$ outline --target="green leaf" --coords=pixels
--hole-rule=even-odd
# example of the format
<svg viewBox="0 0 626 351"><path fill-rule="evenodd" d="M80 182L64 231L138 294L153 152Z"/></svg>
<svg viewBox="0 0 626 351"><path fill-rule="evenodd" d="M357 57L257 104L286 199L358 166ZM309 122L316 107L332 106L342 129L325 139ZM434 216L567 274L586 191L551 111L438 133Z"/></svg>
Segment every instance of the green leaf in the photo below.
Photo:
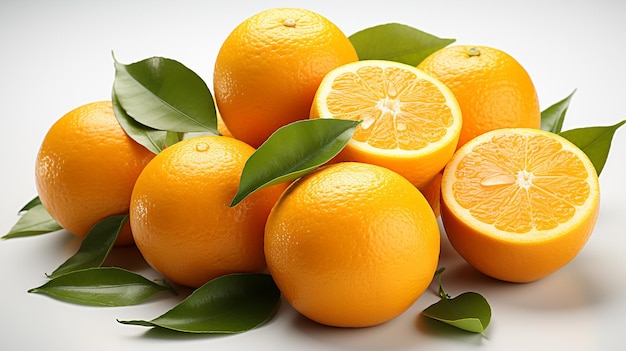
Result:
<svg viewBox="0 0 626 351"><path fill-rule="evenodd" d="M26 212L22 209L22 213L16 224L14 225L6 235L2 236L2 239L6 239L38 235L57 231L63 229L50 215L42 204L34 204L32 200L31 203L27 204L24 208L26 208Z"/></svg>
<svg viewBox="0 0 626 351"><path fill-rule="evenodd" d="M335 119L311 119L297 121L280 128L269 137L253 154L248 160L243 169L238 190L230 206L234 206L252 193L263 188L298 178L314 170L337 155L350 140L359 121Z"/></svg>
<svg viewBox="0 0 626 351"><path fill-rule="evenodd" d="M116 72L113 89L121 107L131 117L142 124L155 129L168 131L187 132L208 131L217 135L217 118L213 98L206 84L198 75L182 64L174 60L158 57L153 57L126 66L114 60Z"/></svg>
<svg viewBox="0 0 626 351"><path fill-rule="evenodd" d="M483 333L490 323L491 315L491 309L485 298L479 294L474 292L466 292L454 298L444 298L422 311L425 316L451 325L464 330L476 333Z"/></svg>
<svg viewBox="0 0 626 351"><path fill-rule="evenodd" d="M80 247L76 253L69 258L52 273L47 277L54 278L71 272L89 268L100 267L108 255L116 240L120 231L124 224L128 219L128 215L118 215L105 218L97 223L89 232L82 242Z"/></svg>
<svg viewBox="0 0 626 351"><path fill-rule="evenodd" d="M167 146L171 146L180 141L183 139L184 134L179 132L167 132L166 136L165 137L165 145Z"/></svg>
<svg viewBox="0 0 626 351"><path fill-rule="evenodd" d="M553 133L557 133L561 132L562 126L564 121L565 115L569 106L571 99L576 91L575 89L571 94L562 100L552 105L543 111L541 113L541 130L548 131Z"/></svg>
<svg viewBox="0 0 626 351"><path fill-rule="evenodd" d="M442 277L445 268L441 267L435 273L435 277L439 275L439 287L438 294L441 299L427 308L422 312L424 316L443 322L450 325L467 331L484 334L484 330L488 327L491 319L491 307L485 298L479 294L474 292L467 292L452 298L447 294L443 286Z"/></svg>
<svg viewBox="0 0 626 351"><path fill-rule="evenodd" d="M455 41L455 39L443 39L406 25L395 23L389 23L368 28L351 35L349 38L356 50L360 60L376 59L394 61L416 66L425 58L436 51L447 46Z"/></svg>
<svg viewBox="0 0 626 351"><path fill-rule="evenodd" d="M18 211L18 215L23 213L29 210L38 205L42 204L40 199L39 196L36 196L25 205Z"/></svg>
<svg viewBox="0 0 626 351"><path fill-rule="evenodd" d="M72 272L56 277L40 287L29 289L29 293L43 294L59 300L71 303L98 306L125 306L137 304L162 291L169 291L175 294L174 290L169 286L161 285L149 280L138 274L120 268L109 267L105 268L90 268Z"/></svg>
<svg viewBox="0 0 626 351"><path fill-rule="evenodd" d="M167 131L158 130L144 125L138 122L127 114L125 110L121 106L117 97L117 94L113 91L112 96L112 100L114 112L119 123L124 130L132 139L152 152L158 154L165 147Z"/></svg>
<svg viewBox="0 0 626 351"><path fill-rule="evenodd" d="M607 159L614 134L619 127L626 123L626 119L611 126L606 126L586 127L568 130L559 134L581 149L589 158L593 164L599 177Z"/></svg>
<svg viewBox="0 0 626 351"><path fill-rule="evenodd" d="M159 327L181 332L194 333L212 333L227 334L244 332L264 324L274 316L280 301L280 292L269 274L232 274L213 279L196 290L178 305L162 315L150 321L141 320L117 321L123 324L152 327Z"/></svg>

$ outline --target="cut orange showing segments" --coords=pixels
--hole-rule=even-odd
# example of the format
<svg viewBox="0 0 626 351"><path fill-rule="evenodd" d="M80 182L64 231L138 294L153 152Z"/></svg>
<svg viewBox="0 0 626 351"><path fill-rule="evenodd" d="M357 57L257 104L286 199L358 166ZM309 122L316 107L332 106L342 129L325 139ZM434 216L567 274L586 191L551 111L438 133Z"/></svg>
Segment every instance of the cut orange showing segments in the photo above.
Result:
<svg viewBox="0 0 626 351"><path fill-rule="evenodd" d="M377 60L364 60L341 66L329 72L322 81L317 91L310 113L310 118L332 118L363 121L356 129L351 140L337 157L338 161L356 161L382 166L401 174L417 187L425 186L445 165L455 151L461 128L461 112L455 97L443 83L415 67L396 62Z"/></svg>
<svg viewBox="0 0 626 351"><path fill-rule="evenodd" d="M562 137L552 133L530 128L513 128L495 130L476 137L460 148L447 165L441 183L441 213L443 225L452 246L467 262L486 275L502 280L514 282L528 282L540 279L562 268L578 254L592 233L599 210L599 183L595 168L584 152Z"/></svg>

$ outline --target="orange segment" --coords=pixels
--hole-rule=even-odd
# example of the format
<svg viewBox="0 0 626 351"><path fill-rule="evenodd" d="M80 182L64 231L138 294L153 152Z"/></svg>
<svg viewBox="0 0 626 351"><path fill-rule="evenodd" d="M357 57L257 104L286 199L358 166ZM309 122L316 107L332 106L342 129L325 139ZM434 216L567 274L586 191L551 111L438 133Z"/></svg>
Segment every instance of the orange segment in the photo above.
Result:
<svg viewBox="0 0 626 351"><path fill-rule="evenodd" d="M445 85L417 68L396 62L375 60L366 60L341 66L326 75L317 92L311 111L310 118L334 118L356 120L362 120L361 124L357 127L351 141L339 158L345 161L357 161L375 164L392 169L409 179L415 186L423 186L429 181L443 168L454 152L460 132L461 124L461 113L455 98Z"/></svg>
<svg viewBox="0 0 626 351"><path fill-rule="evenodd" d="M336 118L356 120L360 119L364 121L354 134L354 139L380 149L399 149L411 151L421 149L445 136L447 129L452 123L450 110L446 103L446 98L432 82L418 78L414 72L398 67L365 66L353 72L348 72L338 75L333 82L333 88L327 96L328 109ZM427 130L418 130L417 127L423 127Z"/></svg>
<svg viewBox="0 0 626 351"><path fill-rule="evenodd" d="M474 218L492 225L499 230L516 233L527 233L533 230L543 231L555 228L573 217L577 207L584 205L589 196L590 189L588 171L578 156L572 152L563 148L560 142L544 136L505 135L489 143L479 145L459 163L459 168L466 172L483 173L478 178L458 178L453 185L455 196L461 206L468 209ZM528 152L516 152L515 149L526 149ZM486 198L490 198L490 202L480 202ZM500 147L493 149L494 143Z"/></svg>
<svg viewBox="0 0 626 351"><path fill-rule="evenodd" d="M539 279L559 269L576 256L589 238L597 217L599 205L599 185L594 166L582 151L565 139L555 134L533 129L514 128L492 131L475 138L457 152L447 166L442 179L442 220L451 243L461 256L483 273L504 280L521 282Z"/></svg>

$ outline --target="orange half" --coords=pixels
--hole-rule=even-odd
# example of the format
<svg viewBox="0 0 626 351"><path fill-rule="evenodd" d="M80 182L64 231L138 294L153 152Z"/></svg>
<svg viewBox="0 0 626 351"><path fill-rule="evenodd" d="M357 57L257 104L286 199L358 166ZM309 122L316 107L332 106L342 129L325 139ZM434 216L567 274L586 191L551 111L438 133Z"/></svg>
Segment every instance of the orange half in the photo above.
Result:
<svg viewBox="0 0 626 351"><path fill-rule="evenodd" d="M327 74L318 88L310 114L310 118L333 118L363 121L356 129L350 142L337 158L342 161L356 161L374 164L389 168L404 176L416 186L420 187L429 182L445 165L454 153L461 130L461 112L455 97L443 83L415 67L391 61L373 60L363 60L338 67Z"/></svg>
<svg viewBox="0 0 626 351"><path fill-rule="evenodd" d="M475 138L458 150L445 169L441 185L441 213L443 225L454 249L469 263L483 273L498 279L515 282L527 282L542 278L558 270L574 258L585 244L590 236L596 221L599 209L599 183L595 168L584 152L565 139L555 134L535 129L514 128L491 131Z"/></svg>

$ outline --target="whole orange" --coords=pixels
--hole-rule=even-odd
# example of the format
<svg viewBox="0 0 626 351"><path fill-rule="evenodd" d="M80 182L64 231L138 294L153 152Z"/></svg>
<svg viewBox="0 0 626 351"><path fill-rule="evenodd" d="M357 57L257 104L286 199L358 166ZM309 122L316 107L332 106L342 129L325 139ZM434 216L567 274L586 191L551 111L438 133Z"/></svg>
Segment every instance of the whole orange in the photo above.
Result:
<svg viewBox="0 0 626 351"><path fill-rule="evenodd" d="M358 57L350 41L338 27L326 18L310 10L295 8L274 8L260 12L245 20L235 28L225 40L217 56L214 71L214 91L217 105L227 128L237 138L257 147L262 143L278 128L293 121L308 118L311 105L317 88L323 77L332 69L346 63L357 61Z"/></svg>
<svg viewBox="0 0 626 351"><path fill-rule="evenodd" d="M128 213L131 194L136 179L144 167L155 155L129 137L120 126L114 114L111 101L100 101L83 105L69 112L56 121L46 134L36 158L35 177L38 194L44 206L50 214L63 228L79 237L84 237L97 222L109 216ZM127 223L118 236L116 245L131 244L133 239Z"/></svg>
<svg viewBox="0 0 626 351"><path fill-rule="evenodd" d="M437 51L422 61L417 67L437 78L449 87L455 96L462 112L463 123L457 149L473 138L488 131L501 128L525 127L540 129L540 109L538 99L534 85L527 71L510 55L500 50L484 46L457 45L444 48Z"/></svg>
<svg viewBox="0 0 626 351"><path fill-rule="evenodd" d="M331 165L297 180L284 192L269 216L265 231L265 251L268 268L285 299L298 311L308 318L325 325L344 327L367 327L385 322L404 312L428 288L438 263L440 237L437 221L427 201L409 181L391 170L375 165L353 162L344 162Z"/></svg>
<svg viewBox="0 0 626 351"><path fill-rule="evenodd" d="M255 192L234 207L228 207L238 189L240 176L246 161L255 149L240 140L222 136L202 136L184 140L167 148L155 157L145 168L137 180L131 199L130 220L136 245L147 262L155 269L174 282L191 287L198 287L212 279L228 273L262 271L265 267L263 244L264 227L269 212L286 185L278 185Z"/></svg>

